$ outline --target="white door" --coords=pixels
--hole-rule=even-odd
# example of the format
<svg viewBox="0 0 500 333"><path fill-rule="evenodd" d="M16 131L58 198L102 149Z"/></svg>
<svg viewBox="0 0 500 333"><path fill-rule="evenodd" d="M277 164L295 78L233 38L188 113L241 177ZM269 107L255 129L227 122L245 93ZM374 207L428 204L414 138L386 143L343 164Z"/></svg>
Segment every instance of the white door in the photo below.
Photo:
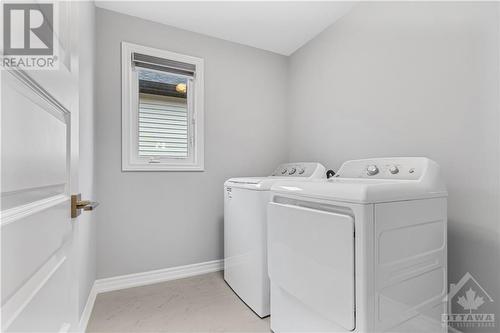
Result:
<svg viewBox="0 0 500 333"><path fill-rule="evenodd" d="M269 274L272 285L280 288L318 316L349 331L355 329L354 306L354 220L351 216L290 205L274 203L270 203L268 207L268 252Z"/></svg>
<svg viewBox="0 0 500 333"><path fill-rule="evenodd" d="M70 24L75 14L69 3L61 3L59 10L59 25L61 33L58 37L60 52L60 65L58 70L30 71L1 71L1 272L2 331L43 332L59 332L77 329L77 282L74 243L74 222L70 216L70 193L77 193L77 171L74 167L78 164L78 96L77 74L74 51L75 23Z"/></svg>

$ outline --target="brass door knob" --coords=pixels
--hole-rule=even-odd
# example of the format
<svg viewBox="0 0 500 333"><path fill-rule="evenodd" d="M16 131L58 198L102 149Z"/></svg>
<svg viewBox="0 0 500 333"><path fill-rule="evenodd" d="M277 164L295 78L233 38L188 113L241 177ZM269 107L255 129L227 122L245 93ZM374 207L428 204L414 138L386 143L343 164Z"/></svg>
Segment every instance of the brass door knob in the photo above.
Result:
<svg viewBox="0 0 500 333"><path fill-rule="evenodd" d="M99 204L98 202L95 202L87 200L81 200L81 193L74 195L71 196L71 218L75 218L81 214L81 210L87 211L91 211L95 209Z"/></svg>

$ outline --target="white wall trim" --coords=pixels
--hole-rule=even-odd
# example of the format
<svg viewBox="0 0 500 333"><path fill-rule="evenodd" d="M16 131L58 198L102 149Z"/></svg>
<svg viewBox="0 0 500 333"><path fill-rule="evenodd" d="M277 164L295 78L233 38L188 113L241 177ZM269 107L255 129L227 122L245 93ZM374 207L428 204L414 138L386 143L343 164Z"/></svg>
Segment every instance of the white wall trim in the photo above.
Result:
<svg viewBox="0 0 500 333"><path fill-rule="evenodd" d="M88 296L88 298L84 309L81 315L79 323L79 328L78 332L82 332L83 333L86 331L91 314L93 309L98 292L96 290L96 285L94 281L94 284Z"/></svg>
<svg viewBox="0 0 500 333"><path fill-rule="evenodd" d="M97 295L101 293L135 287L147 285L168 281L220 271L223 269L223 259L200 263L174 267L163 269L108 278L100 279L95 281L90 293L79 323L80 328L80 332L85 332Z"/></svg>
<svg viewBox="0 0 500 333"><path fill-rule="evenodd" d="M133 287L147 285L172 280L198 275L213 272L219 271L223 269L223 260L215 260L212 261L188 265L156 270L140 273L119 276L101 279L96 280L95 284L96 290L98 293L129 288Z"/></svg>

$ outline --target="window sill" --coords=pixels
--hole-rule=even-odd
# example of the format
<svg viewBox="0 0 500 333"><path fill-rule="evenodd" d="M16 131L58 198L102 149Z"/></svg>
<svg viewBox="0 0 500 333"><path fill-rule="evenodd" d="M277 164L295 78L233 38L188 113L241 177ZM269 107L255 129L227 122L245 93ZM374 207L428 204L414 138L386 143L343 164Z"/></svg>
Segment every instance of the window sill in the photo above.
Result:
<svg viewBox="0 0 500 333"><path fill-rule="evenodd" d="M204 165L185 165L181 166L177 165L172 165L150 164L146 164L144 165L122 165L122 172L139 171L165 171L188 172L204 172Z"/></svg>

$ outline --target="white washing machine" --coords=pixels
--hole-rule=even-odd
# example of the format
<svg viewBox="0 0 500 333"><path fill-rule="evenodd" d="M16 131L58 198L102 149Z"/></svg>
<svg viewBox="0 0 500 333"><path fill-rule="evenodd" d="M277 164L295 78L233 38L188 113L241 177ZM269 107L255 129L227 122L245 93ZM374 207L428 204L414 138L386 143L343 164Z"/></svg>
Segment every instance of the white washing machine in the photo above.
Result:
<svg viewBox="0 0 500 333"><path fill-rule="evenodd" d="M446 313L447 269L447 192L436 163L426 158L381 158L345 162L335 177L328 180L309 182L296 181L273 185L271 201L268 206L268 261L271 286L271 328L273 332L447 332L441 324L441 315Z"/></svg>
<svg viewBox="0 0 500 333"><path fill-rule="evenodd" d="M277 180L308 180L325 178L325 169L320 163L290 163L280 165L269 177L231 178L224 183L224 258L224 279L239 297L260 317L268 316L270 312L269 299L269 280L267 270L267 230L266 217L267 207L270 197L270 188Z"/></svg>

